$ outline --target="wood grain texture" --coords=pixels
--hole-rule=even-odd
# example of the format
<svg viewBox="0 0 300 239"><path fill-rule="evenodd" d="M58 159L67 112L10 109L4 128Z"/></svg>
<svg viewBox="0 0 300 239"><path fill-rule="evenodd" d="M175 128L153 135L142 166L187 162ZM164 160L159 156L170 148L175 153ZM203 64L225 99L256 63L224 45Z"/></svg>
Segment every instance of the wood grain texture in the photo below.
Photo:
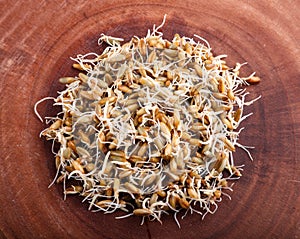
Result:
<svg viewBox="0 0 300 239"><path fill-rule="evenodd" d="M0 1L0 70L2 78L0 82L1 103L0 108L0 162L0 238L166 238L300 238L299 160L300 156L300 98L298 97L300 88L300 61L299 56L300 26L299 1L288 0L276 1L219 1L156 1L119 0L87 1L49 1L21 0L19 1ZM127 39L134 35L143 36L152 25L160 23L165 12L169 16L163 30L166 38L171 38L175 32L191 37L195 33L202 36L208 40L216 54L227 54L229 63L248 61L244 74L254 71L263 79L260 85L248 87L252 99L262 94L262 99L250 108L255 114L242 124L246 128L240 139L244 144L256 146L252 152L255 162L248 160L245 153L238 151L235 155L237 163L245 164L243 176L234 186L234 192L230 193L232 200L224 199L216 213L208 216L202 221L200 215L190 215L181 221L181 230L177 226L171 216L163 216L163 225L152 221L140 227L139 219L134 217L123 220L116 220L113 215L87 212L87 205L81 203L79 198L71 197L63 201L61 185L57 185L47 188L55 174L53 159L50 150L50 144L38 138L39 133L44 127L33 113L33 107L36 101L46 96L56 96L56 92L63 87L57 83L58 77L77 74L71 67L72 63L68 57L92 51L98 51L97 40L102 32ZM54 114L49 101L39 107L42 116Z"/></svg>

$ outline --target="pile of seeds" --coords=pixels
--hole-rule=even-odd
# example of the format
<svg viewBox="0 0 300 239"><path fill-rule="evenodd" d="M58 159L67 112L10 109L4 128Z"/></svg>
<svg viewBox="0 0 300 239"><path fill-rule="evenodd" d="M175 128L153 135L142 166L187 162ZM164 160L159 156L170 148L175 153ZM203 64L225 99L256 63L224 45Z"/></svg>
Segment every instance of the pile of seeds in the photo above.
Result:
<svg viewBox="0 0 300 239"><path fill-rule="evenodd" d="M92 210L111 213L119 209L127 212L122 218L133 215L160 221L161 215L173 211L177 222L176 214L182 210L203 215L214 212L225 190L230 188L228 180L241 177L240 169L234 165L233 154L237 146L243 148L251 156L246 148L237 142L240 131L236 130L242 120L250 115L243 116L243 107L255 101L246 102L245 98L248 93L242 86L251 83L257 83L260 79L252 75L246 78L239 77L240 63L233 68L228 67L224 61L225 55L214 56L208 43L200 37L196 36L203 44L190 38L175 35L172 41L164 40L158 26L144 38L133 37L129 42L121 45L122 39L102 35L100 42L105 42L108 46L101 55L96 54L78 55L73 66L81 71L77 77L61 77L60 82L66 84L66 89L58 94L54 105L60 105L63 111L56 116L47 120L52 122L50 127L42 131L41 135L59 144L59 152L54 152L57 171L56 183L63 182L65 194L78 194L84 197L84 201L88 201Z"/></svg>

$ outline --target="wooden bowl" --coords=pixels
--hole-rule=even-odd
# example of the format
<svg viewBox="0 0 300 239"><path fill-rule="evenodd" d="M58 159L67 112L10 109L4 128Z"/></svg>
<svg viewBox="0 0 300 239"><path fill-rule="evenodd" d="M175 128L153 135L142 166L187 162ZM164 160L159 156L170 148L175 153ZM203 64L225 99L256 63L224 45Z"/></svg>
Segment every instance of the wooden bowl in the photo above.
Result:
<svg viewBox="0 0 300 239"><path fill-rule="evenodd" d="M1 68L1 111L0 222L0 238L190 238L300 238L299 164L300 150L300 101L298 96L300 87L299 32L300 19L299 14L300 3L296 1L219 1L170 1L105 0L101 1L51 1L21 0L16 2L3 0L0 5L1 46L0 50ZM236 163L245 165L242 178L236 182L231 193L232 200L225 198L214 215L207 215L203 221L199 215L189 215L182 221L180 230L171 216L164 216L162 226L157 222L148 222L140 226L140 218L132 217L122 220L116 220L113 215L89 212L79 197L69 197L64 202L61 185L48 186L55 175L54 161L51 152L51 144L39 138L39 132L45 127L33 113L33 107L36 101L46 96L56 96L56 92L64 88L58 82L59 77L77 74L72 68L72 62L68 57L92 51L99 51L97 41L101 33L129 39L134 35L144 36L154 24L159 25L167 13L167 21L163 28L164 36L170 39L176 33L187 36L200 35L208 40L216 54L227 54L229 64L248 62L244 70L245 75L255 71L263 79L259 85L247 87L253 99L261 94L262 99L247 109L255 114L243 123L244 131L239 139L243 144L256 146L251 152L255 160L251 162L245 153L240 151L235 153ZM52 109L51 102L45 102L38 107L42 117L53 115L56 109Z"/></svg>

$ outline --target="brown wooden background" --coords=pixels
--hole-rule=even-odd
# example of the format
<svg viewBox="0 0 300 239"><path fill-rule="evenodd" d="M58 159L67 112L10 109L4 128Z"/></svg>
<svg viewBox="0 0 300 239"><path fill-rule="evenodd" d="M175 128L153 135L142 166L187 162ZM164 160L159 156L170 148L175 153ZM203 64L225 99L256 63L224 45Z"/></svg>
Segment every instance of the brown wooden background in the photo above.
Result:
<svg viewBox="0 0 300 239"><path fill-rule="evenodd" d="M300 238L299 162L300 154L300 61L299 57L300 23L300 2L295 0L268 1L241 1L229 0L202 1L138 0L46 1L24 0L16 1L0 0L0 87L1 102L0 107L0 238L173 238ZM46 96L56 96L56 91L63 88L57 82L58 77L75 74L71 67L70 56L91 51L98 51L97 40L102 32L127 39L133 35L144 36L149 28L154 24L160 24L164 14L168 14L167 21L163 29L166 37L170 39L175 32L191 37L195 33L205 37L211 44L216 54L228 54L228 63L249 62L245 69L245 75L255 70L262 79L261 85L248 87L251 94L249 99L262 95L262 99L250 108L255 114L242 124L247 129L241 134L240 142L257 147L252 152L255 161L251 162L243 152L239 151L235 154L236 161L241 164L245 164L244 175L234 186L234 192L230 193L232 200L224 199L216 214L207 216L203 222L198 215L191 215L181 221L182 228L178 229L172 217L163 217L163 225L152 221L140 227L138 218L131 218L124 220L115 220L113 215L93 214L87 210L87 205L81 203L79 198L71 197L63 201L61 185L57 185L47 188L55 173L53 158L50 152L50 145L37 137L44 126L33 113L34 102ZM38 108L43 116L54 114L49 101Z"/></svg>

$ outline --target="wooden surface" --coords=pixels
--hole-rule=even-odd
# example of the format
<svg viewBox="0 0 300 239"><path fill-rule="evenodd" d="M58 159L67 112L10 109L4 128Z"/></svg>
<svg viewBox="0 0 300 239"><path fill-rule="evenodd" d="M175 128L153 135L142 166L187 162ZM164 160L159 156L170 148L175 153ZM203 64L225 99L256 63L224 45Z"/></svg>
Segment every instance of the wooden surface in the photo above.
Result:
<svg viewBox="0 0 300 239"><path fill-rule="evenodd" d="M300 152L300 100L299 96L300 76L299 44L300 36L299 1L286 0L276 1L169 1L108 0L100 1L15 1L1 0L0 5L0 64L1 80L0 163L0 238L173 238L300 238L299 164ZM163 225L153 221L140 227L138 218L129 218L125 220L116 220L113 215L93 214L87 210L87 205L81 203L79 198L71 197L63 201L61 185L57 185L47 188L55 173L53 158L50 152L50 145L37 137L44 126L33 113L33 107L36 101L46 96L56 96L56 91L63 88L57 82L58 77L75 74L69 57L77 54L98 51L97 40L102 32L127 39L133 35L144 36L149 28L154 24L160 24L164 13L168 14L167 21L163 29L166 37L170 38L176 32L190 37L195 33L206 38L217 54L228 54L228 63L249 61L244 73L255 71L262 79L261 85L248 87L252 99L262 94L262 99L247 110L255 112L253 116L244 122L245 129L240 139L243 144L256 146L252 153L255 161L251 162L243 152L238 151L235 155L236 161L241 164L245 164L243 176L234 186L234 192L230 193L232 200L224 199L215 215L208 215L203 222L198 215L189 215L182 222L179 230L172 217L163 216ZM39 106L42 117L52 113L50 101Z"/></svg>

